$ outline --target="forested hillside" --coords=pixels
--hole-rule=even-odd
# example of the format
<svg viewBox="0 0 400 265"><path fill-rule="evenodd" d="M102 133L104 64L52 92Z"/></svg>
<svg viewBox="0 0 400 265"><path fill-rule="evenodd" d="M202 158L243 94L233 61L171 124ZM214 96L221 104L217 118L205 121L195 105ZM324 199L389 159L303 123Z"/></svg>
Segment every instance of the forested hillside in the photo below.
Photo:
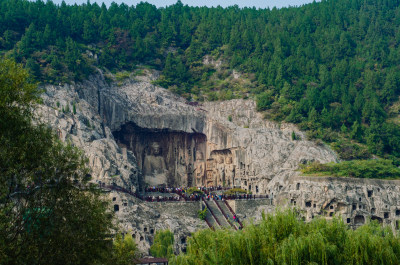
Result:
<svg viewBox="0 0 400 265"><path fill-rule="evenodd" d="M72 5L56 5L51 2L18 0L0 0L0 52L24 64L38 80L45 82L66 82L83 79L92 73L95 66L112 72L131 71L140 66L152 67L163 72L157 83L191 100L209 100L256 96L259 110L264 111L267 118L301 124L301 128L309 131L309 136L329 142L343 159L368 158L373 154L396 160L400 155L400 127L396 124L398 112L392 105L398 98L400 91L400 47L400 0L328 0L299 7L267 10L233 7L225 8L187 7L178 1L175 5L159 9L145 2L134 6L112 4L108 7L96 4ZM218 69L202 62L206 54L224 63ZM234 69L241 73L245 83L236 82L230 77Z"/></svg>

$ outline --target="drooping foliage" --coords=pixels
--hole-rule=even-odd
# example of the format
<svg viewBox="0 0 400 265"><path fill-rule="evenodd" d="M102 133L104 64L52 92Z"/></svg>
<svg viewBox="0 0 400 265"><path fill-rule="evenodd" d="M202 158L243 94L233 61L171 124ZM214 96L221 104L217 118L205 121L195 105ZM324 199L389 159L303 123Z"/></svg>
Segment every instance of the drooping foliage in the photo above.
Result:
<svg viewBox="0 0 400 265"><path fill-rule="evenodd" d="M235 231L229 230L204 230L196 232L188 241L187 254L182 254L172 259L171 264L199 265L214 264L236 264L240 265L257 264L349 264L399 264L400 252L400 238L394 235L390 227L383 227L376 222L369 223L355 230L350 229L339 217L329 221L322 219L316 219L308 223L303 222L295 210L287 210L264 216L260 224L245 226L244 230Z"/></svg>
<svg viewBox="0 0 400 265"><path fill-rule="evenodd" d="M174 253L174 234L169 230L159 230L161 231L157 231L155 235L154 242L151 247L150 250L151 255L155 257L161 257L166 258L171 257Z"/></svg>

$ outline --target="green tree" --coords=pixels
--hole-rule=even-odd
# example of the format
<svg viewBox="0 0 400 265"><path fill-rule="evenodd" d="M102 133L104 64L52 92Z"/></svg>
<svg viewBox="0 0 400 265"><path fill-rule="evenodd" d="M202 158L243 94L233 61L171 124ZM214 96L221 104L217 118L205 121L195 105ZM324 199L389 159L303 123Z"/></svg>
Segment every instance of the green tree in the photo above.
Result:
<svg viewBox="0 0 400 265"><path fill-rule="evenodd" d="M113 244L113 248L111 254L111 258L108 263L109 264L122 265L129 265L133 264L133 260L137 257L137 247L131 235L127 234L123 238L121 234L117 234L114 240Z"/></svg>
<svg viewBox="0 0 400 265"><path fill-rule="evenodd" d="M153 245L151 246L150 251L151 255L155 257L162 257L166 258L171 257L174 253L174 249L173 251L174 245L174 235L171 231L167 230L159 230L161 231L157 231L155 236Z"/></svg>
<svg viewBox="0 0 400 265"><path fill-rule="evenodd" d="M39 101L39 91L35 85L28 82L28 73L22 67L9 60L0 60L0 147L0 215L0 259L2 264L92 264L104 259L104 255L111 245L107 239L111 233L112 223L112 216L107 203L102 199L100 194L88 181L90 177L82 152L71 146L61 143L47 125L43 125L37 120L33 125L35 103Z"/></svg>

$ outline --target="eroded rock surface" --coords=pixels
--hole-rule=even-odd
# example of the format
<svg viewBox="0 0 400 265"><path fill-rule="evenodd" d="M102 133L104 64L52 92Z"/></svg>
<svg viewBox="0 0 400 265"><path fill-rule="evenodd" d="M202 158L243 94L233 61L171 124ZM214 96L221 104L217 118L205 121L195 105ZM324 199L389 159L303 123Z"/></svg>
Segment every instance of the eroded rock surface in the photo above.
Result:
<svg viewBox="0 0 400 265"><path fill-rule="evenodd" d="M334 216L341 216L346 223L354 227L357 227L372 219L390 225L395 229L399 229L398 219L400 221L400 181L393 181L374 179L339 178L327 177L307 177L299 176L291 180L285 190L276 198L278 204L288 204L295 205L304 211L306 220L310 220L316 216L321 215L327 218L331 218Z"/></svg>
<svg viewBox="0 0 400 265"><path fill-rule="evenodd" d="M305 135L294 126L287 124L280 125L263 120L260 114L256 112L254 100L233 100L225 102L189 103L166 90L152 85L149 80L129 80L120 86L113 85L94 94L99 94L99 113L106 125L110 127L119 144L131 150L138 159L138 165L144 174L142 181L151 185L165 183L166 185L183 186L212 186L219 185L243 188L257 194L272 193L275 187L284 186L290 176L295 175L299 164L311 161L328 162L337 160L336 155L330 149L305 140ZM152 163L164 165L167 170L154 171L148 169ZM155 144L160 151L155 157L151 151ZM292 131L296 133L298 140L291 140Z"/></svg>
<svg viewBox="0 0 400 265"><path fill-rule="evenodd" d="M118 185L135 193L138 182L139 170L137 166L136 160L132 152L126 149L119 147L114 140L111 130L103 124L101 118L97 113L95 108L86 101L79 97L75 87L70 85L63 86L45 86L45 92L42 96L44 106L40 105L38 111L38 115L41 121L50 124L56 131L61 141L68 142L81 149L89 160L88 166L91 170L92 181L102 185Z"/></svg>

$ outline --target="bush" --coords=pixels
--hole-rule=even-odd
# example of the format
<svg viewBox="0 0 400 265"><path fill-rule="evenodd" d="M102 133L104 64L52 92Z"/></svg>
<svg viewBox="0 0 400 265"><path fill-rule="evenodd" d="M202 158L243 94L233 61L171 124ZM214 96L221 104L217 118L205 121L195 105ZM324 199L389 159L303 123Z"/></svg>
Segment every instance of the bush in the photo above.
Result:
<svg viewBox="0 0 400 265"><path fill-rule="evenodd" d="M202 210L200 210L198 211L198 215L199 219L204 220L206 219L207 212L207 208L206 208Z"/></svg>
<svg viewBox="0 0 400 265"><path fill-rule="evenodd" d="M185 191L188 196L189 196L193 194L203 195L204 193L204 192L200 190L196 187L191 187L189 188Z"/></svg>
<svg viewBox="0 0 400 265"><path fill-rule="evenodd" d="M239 188L232 188L234 189L230 189L224 192L225 195L229 195L242 194L247 194L247 191L243 189Z"/></svg>
<svg viewBox="0 0 400 265"><path fill-rule="evenodd" d="M329 163L327 164L313 163L302 167L301 171L305 174L330 175L337 177L345 177L366 178L389 179L400 179L400 168L393 164L392 160L378 159L373 160L359 160L347 161L339 163Z"/></svg>
<svg viewBox="0 0 400 265"><path fill-rule="evenodd" d="M337 141L339 142L332 143L331 146L333 150L337 152L340 158L344 160L363 159L368 159L371 157L371 153L369 152L367 147L363 147L362 145L353 143L346 141Z"/></svg>

